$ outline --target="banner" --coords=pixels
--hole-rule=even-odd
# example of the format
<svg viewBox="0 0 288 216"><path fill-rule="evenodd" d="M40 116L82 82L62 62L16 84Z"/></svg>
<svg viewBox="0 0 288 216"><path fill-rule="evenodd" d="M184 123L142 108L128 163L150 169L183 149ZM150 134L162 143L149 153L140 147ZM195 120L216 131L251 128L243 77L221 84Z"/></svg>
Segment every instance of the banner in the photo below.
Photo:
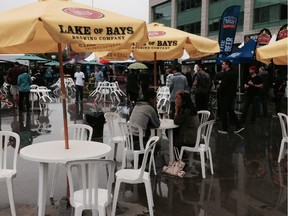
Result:
<svg viewBox="0 0 288 216"><path fill-rule="evenodd" d="M234 40L237 28L239 13L240 15L240 6L236 5L228 7L225 11L224 11L220 20L219 39L220 53L218 54L218 58L225 57L231 54L234 42Z"/></svg>
<svg viewBox="0 0 288 216"><path fill-rule="evenodd" d="M280 29L277 35L276 41L277 39L277 41L283 39L287 37L288 36L287 32L288 34L287 24L284 24Z"/></svg>

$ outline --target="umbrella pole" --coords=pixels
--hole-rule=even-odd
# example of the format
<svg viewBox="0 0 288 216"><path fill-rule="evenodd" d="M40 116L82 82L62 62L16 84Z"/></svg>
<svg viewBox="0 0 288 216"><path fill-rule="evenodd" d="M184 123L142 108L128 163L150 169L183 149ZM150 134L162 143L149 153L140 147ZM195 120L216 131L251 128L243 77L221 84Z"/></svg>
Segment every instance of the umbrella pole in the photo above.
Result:
<svg viewBox="0 0 288 216"><path fill-rule="evenodd" d="M157 85L157 56L155 55L157 55L155 51L154 53L154 88L156 91Z"/></svg>
<svg viewBox="0 0 288 216"><path fill-rule="evenodd" d="M68 136L67 116L66 105L66 94L64 80L63 62L62 53L62 48L61 43L58 43L58 48L59 64L60 74L61 92L61 96L63 112L64 128L64 135L65 145L65 149L69 149Z"/></svg>

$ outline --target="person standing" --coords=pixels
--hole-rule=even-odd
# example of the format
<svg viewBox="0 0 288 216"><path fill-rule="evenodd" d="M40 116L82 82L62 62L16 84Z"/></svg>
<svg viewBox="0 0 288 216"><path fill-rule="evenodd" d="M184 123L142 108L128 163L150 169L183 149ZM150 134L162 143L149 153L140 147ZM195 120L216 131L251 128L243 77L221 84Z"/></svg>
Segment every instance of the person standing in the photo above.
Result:
<svg viewBox="0 0 288 216"><path fill-rule="evenodd" d="M76 71L74 75L76 91L76 103L78 103L80 98L81 103L83 100L83 89L85 81L85 76L83 72L81 70L80 66L77 66L76 69Z"/></svg>
<svg viewBox="0 0 288 216"><path fill-rule="evenodd" d="M228 116L229 114L229 119L236 127L236 128L233 133L238 133L244 130L234 110L235 101L237 89L237 73L231 70L231 62L229 61L224 61L222 64L222 71L221 80L218 81L219 85L218 89L217 94L219 94L219 98L221 117L222 124L222 128L217 131L222 134L227 134L228 132Z"/></svg>
<svg viewBox="0 0 288 216"><path fill-rule="evenodd" d="M127 76L126 90L128 99L131 103L135 103L138 99L139 85L139 81L137 71L133 69L132 68L130 72Z"/></svg>
<svg viewBox="0 0 288 216"><path fill-rule="evenodd" d="M27 113L30 112L30 103L29 99L30 93L30 87L32 83L32 81L31 77L28 73L26 69L23 69L20 73L20 74L17 79L17 83L19 90L19 112L23 112L24 110L23 101L25 100L26 111Z"/></svg>
<svg viewBox="0 0 288 216"><path fill-rule="evenodd" d="M101 71L99 67L96 67L95 70L95 88L97 88L99 82L103 82L104 78L103 72Z"/></svg>
<svg viewBox="0 0 288 216"><path fill-rule="evenodd" d="M256 74L256 70L257 70L256 66L250 66L249 69L249 76L247 80L244 85L244 89L246 90L246 93L242 117L241 120L241 122L245 122L249 109L249 108L252 104L251 117L251 123L255 123L256 118L259 105L260 93L260 92L263 87L263 81L261 77Z"/></svg>
<svg viewBox="0 0 288 216"><path fill-rule="evenodd" d="M169 115L171 119L174 117L175 109L175 105L176 95L177 91L182 90L188 90L188 83L186 78L180 71L180 69L178 65L175 65L173 68L173 75L171 78L169 87L170 91L170 103L171 111L170 115Z"/></svg>
<svg viewBox="0 0 288 216"><path fill-rule="evenodd" d="M17 84L18 80L18 77L21 71L21 67L19 63L17 62L15 62L14 65L14 67L8 70L7 79L8 83L12 86L10 86L10 91L13 96L14 106L15 110L18 106L19 98L19 89Z"/></svg>
<svg viewBox="0 0 288 216"><path fill-rule="evenodd" d="M205 68L203 64L198 64L198 70L194 78L193 86L195 94L195 103L197 111L202 110L208 110L209 96L211 84L210 75L204 71Z"/></svg>
<svg viewBox="0 0 288 216"><path fill-rule="evenodd" d="M165 85L168 87L170 86L171 77L173 76L173 70L171 68L167 68L165 73L166 73Z"/></svg>
<svg viewBox="0 0 288 216"><path fill-rule="evenodd" d="M269 73L263 66L259 68L259 72L258 75L262 78L263 82L263 87L260 91L260 97L262 108L262 115L263 117L267 117L268 115L268 106L269 96L271 84L269 74Z"/></svg>

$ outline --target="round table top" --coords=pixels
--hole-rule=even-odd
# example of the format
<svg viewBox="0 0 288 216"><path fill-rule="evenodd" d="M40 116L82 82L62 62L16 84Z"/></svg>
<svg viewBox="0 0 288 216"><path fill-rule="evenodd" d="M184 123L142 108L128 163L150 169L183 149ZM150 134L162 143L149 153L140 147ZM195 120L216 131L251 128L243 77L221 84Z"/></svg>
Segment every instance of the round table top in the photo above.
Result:
<svg viewBox="0 0 288 216"><path fill-rule="evenodd" d="M179 125L174 124L174 120L172 119L160 119L160 125L159 129L171 129L179 127Z"/></svg>
<svg viewBox="0 0 288 216"><path fill-rule="evenodd" d="M111 147L109 145L98 142L91 141L73 140L69 140L69 149L65 149L64 140L59 140L55 141L43 142L39 143L30 145L21 149L20 152L20 156L24 159L36 162L51 163L65 163L71 160L76 160L92 158L100 158L105 156L111 151Z"/></svg>

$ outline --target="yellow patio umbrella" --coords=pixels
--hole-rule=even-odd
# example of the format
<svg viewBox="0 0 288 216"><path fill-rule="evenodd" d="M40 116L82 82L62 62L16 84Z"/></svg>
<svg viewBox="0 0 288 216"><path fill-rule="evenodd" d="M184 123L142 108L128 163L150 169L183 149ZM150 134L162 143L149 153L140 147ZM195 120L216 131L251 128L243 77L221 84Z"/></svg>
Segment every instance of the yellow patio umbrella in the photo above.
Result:
<svg viewBox="0 0 288 216"><path fill-rule="evenodd" d="M147 43L140 47L132 46L132 49L127 49L108 52L96 52L96 57L109 60L124 60L125 57L130 56L131 51L135 59L139 61L150 61L154 60L154 85L157 86L156 79L156 60L163 60L179 58L183 55L184 49L188 53L191 58L198 58L208 56L216 53L220 51L218 42L204 37L193 34L188 33L174 28L168 27L162 24L158 23L152 23L147 25L149 40Z"/></svg>
<svg viewBox="0 0 288 216"><path fill-rule="evenodd" d="M256 59L266 64L269 64L271 59L273 59L274 64L279 65L288 65L288 38L284 38L284 39L279 40L271 44L260 47L256 49Z"/></svg>
<svg viewBox="0 0 288 216"><path fill-rule="evenodd" d="M104 10L94 8L67 0L39 0L39 2L9 10L0 13L0 53L41 53L58 52L59 56L60 73L63 111L65 142L65 148L69 149L67 123L66 100L64 81L62 51L68 43L75 52L88 52L112 50L122 48L128 48L133 44L139 46L148 40L146 22Z"/></svg>

